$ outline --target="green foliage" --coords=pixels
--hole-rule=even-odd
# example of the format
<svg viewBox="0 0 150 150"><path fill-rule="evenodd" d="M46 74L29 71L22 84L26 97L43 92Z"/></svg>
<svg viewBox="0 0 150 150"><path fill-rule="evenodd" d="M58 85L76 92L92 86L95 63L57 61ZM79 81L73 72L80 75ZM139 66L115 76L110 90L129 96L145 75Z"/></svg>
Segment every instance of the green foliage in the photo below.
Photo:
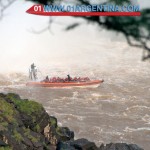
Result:
<svg viewBox="0 0 150 150"><path fill-rule="evenodd" d="M16 140L16 141L20 143L22 140L23 142L23 138L21 134L15 130L13 130L13 136Z"/></svg>
<svg viewBox="0 0 150 150"><path fill-rule="evenodd" d="M8 123L4 121L2 122L0 122L0 131L7 131L8 129L7 130L8 124Z"/></svg>
<svg viewBox="0 0 150 150"><path fill-rule="evenodd" d="M34 2L44 4L52 3L57 0L31 0Z"/></svg>
<svg viewBox="0 0 150 150"><path fill-rule="evenodd" d="M61 131L61 127L57 127L56 129L56 133L60 136L64 136L63 135Z"/></svg>
<svg viewBox="0 0 150 150"><path fill-rule="evenodd" d="M38 104L37 102L31 101L22 101L17 103L18 108L20 111L25 113L29 115L32 115L32 113L39 112L41 112L42 108L42 105Z"/></svg>
<svg viewBox="0 0 150 150"><path fill-rule="evenodd" d="M30 129L28 128L23 127L25 128L23 128L24 132L25 137L26 136L30 135Z"/></svg>
<svg viewBox="0 0 150 150"><path fill-rule="evenodd" d="M2 122L1 125L5 127L9 126L8 125L8 123L6 122Z"/></svg>
<svg viewBox="0 0 150 150"><path fill-rule="evenodd" d="M40 132L40 126L38 124L34 127L34 131L39 132Z"/></svg>
<svg viewBox="0 0 150 150"><path fill-rule="evenodd" d="M7 146L8 147L0 147L0 150L14 150L12 148Z"/></svg>
<svg viewBox="0 0 150 150"><path fill-rule="evenodd" d="M147 53L143 53L143 60L150 59L150 48L149 44L150 38L150 20L149 18L150 14L150 10L148 7L147 9L143 8L142 10L141 8L141 16L135 17L113 17L89 16L79 16L83 19L87 21L87 23L94 23L98 25L99 27L104 28L111 31L115 31L118 33L122 33L126 39L129 45L132 46L140 48L142 48L147 51ZM134 1L128 0L108 0L104 1L104 2L99 0L96 4L98 5L105 4L109 4L109 3L117 5L134 5L135 3ZM73 5L77 4L86 5L92 5L92 0L75 0L69 2L73 4ZM39 0L29 0L32 1L43 4L47 4L50 2L54 4L57 4L58 1L60 2L68 3L64 0L57 0L57 1L53 0L43 0L45 1ZM74 29L80 25L81 24L77 22L77 23L72 24L67 27L66 30ZM79 17L74 17L77 18ZM126 24L125 22L126 20Z"/></svg>
<svg viewBox="0 0 150 150"><path fill-rule="evenodd" d="M6 100L0 97L0 107L1 105L0 110L1 114L0 118L0 122L6 122L5 120L7 120L7 122L13 122L15 121L14 116L16 113L16 112L13 108L13 106L5 101ZM5 123L3 124L7 125Z"/></svg>
<svg viewBox="0 0 150 150"><path fill-rule="evenodd" d="M38 142L39 139L32 136L30 130L31 129L24 128L24 135L28 138L33 142Z"/></svg>
<svg viewBox="0 0 150 150"><path fill-rule="evenodd" d="M109 0L109 2L114 3L118 5L119 5L128 4L126 3L130 4L131 2L131 0Z"/></svg>
<svg viewBox="0 0 150 150"><path fill-rule="evenodd" d="M7 95L7 98L11 99L17 107L18 110L29 115L32 115L32 113L40 113L42 111L43 107L42 105L34 101L22 100L14 95L14 94L11 93Z"/></svg>
<svg viewBox="0 0 150 150"><path fill-rule="evenodd" d="M28 138L33 142L38 142L38 139L32 136L33 135L28 135Z"/></svg>
<svg viewBox="0 0 150 150"><path fill-rule="evenodd" d="M25 100L19 99L21 98L17 95L12 93L10 93L6 95L0 93L0 131L2 131L2 135L8 132L10 139L8 137L8 139L11 145L11 139L15 140L15 143L23 144L22 143L25 139L23 138L27 137L30 141L35 142L40 142L40 134L36 133L35 132L38 132L40 131L40 125L38 124L35 125L34 130L35 131L34 133L30 128L26 128L22 123L21 118L18 116L21 114L28 115L29 115L28 118L32 117L31 120L31 124L35 122L33 121L36 121L38 117L41 117L41 113L43 113L44 109L42 105L37 103L37 102ZM0 147L0 150L10 150L13 148L7 147ZM20 126L17 125L19 124ZM20 111L20 114L19 113ZM4 131L6 132L3 132Z"/></svg>
<svg viewBox="0 0 150 150"><path fill-rule="evenodd" d="M57 122L56 118L52 117L50 117L50 125L53 126L57 127Z"/></svg>

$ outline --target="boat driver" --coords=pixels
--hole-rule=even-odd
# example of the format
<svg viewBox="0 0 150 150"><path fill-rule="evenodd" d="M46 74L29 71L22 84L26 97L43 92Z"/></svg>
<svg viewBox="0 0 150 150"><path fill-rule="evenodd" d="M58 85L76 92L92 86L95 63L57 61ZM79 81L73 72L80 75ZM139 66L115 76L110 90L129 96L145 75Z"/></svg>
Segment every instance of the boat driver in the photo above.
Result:
<svg viewBox="0 0 150 150"><path fill-rule="evenodd" d="M68 81L71 81L71 78L69 74L67 75L68 77Z"/></svg>

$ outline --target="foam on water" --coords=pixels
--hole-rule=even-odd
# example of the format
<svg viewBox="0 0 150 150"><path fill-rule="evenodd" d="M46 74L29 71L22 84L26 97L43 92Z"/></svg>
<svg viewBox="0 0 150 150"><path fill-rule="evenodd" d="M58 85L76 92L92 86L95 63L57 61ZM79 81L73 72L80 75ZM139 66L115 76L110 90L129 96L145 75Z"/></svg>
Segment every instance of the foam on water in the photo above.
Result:
<svg viewBox="0 0 150 150"><path fill-rule="evenodd" d="M136 128L132 128L126 127L124 131L127 132L134 132L143 131L147 130L145 131L150 131L150 127L146 127L138 128L134 129Z"/></svg>

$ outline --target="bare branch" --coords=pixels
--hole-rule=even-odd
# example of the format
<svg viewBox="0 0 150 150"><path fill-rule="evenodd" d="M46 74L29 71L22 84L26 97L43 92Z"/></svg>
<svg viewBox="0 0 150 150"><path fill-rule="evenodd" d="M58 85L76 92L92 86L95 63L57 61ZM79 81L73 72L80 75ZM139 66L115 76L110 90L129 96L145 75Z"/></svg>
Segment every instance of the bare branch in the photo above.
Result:
<svg viewBox="0 0 150 150"><path fill-rule="evenodd" d="M5 10L13 4L16 0L7 0L7 3L6 0L5 1L5 5L3 0L0 0L0 21L3 17L3 14Z"/></svg>
<svg viewBox="0 0 150 150"><path fill-rule="evenodd" d="M150 59L150 46L148 46L148 42L150 42L150 24L149 19L150 13L150 9L143 9L145 10L141 10L142 15L139 17L113 17L109 16L107 17L93 16L89 16L79 17L86 21L86 23L90 23L97 24L100 28L105 29L109 31L114 31L118 33L122 33L125 37L129 45L132 46L144 49L145 52L146 50L146 54L144 51L143 60ZM3 16L3 14L6 9L16 1L17 0L0 0L0 20ZM42 33L48 30L49 32L53 34L51 30L53 22L54 23L58 23L54 21L55 17L50 17L48 23L48 25L44 28L38 31L31 29L31 32L38 34ZM63 3L68 1L65 0L30 0L30 1L43 4L59 4L63 2ZM67 0L74 5L82 4L83 5L92 5L92 1L90 0L70 0L72 1ZM106 3L111 2L119 5L118 2L121 4L123 3L127 3L131 4L130 0L119 1L113 0L107 0L103 3L97 2L98 6L99 4L103 5L108 4ZM74 23L68 26L67 24L66 30L74 29L75 28L80 24L82 23ZM62 25L62 22L57 24Z"/></svg>

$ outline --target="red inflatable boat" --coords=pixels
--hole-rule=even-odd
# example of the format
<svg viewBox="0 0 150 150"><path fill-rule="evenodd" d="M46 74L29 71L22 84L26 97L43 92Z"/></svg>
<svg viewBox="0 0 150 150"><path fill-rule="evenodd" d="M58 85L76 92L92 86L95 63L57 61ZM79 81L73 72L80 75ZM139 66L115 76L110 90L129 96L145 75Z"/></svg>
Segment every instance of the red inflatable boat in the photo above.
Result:
<svg viewBox="0 0 150 150"><path fill-rule="evenodd" d="M82 87L87 86L92 87L90 86L97 87L102 83L105 81L103 80L87 80L89 81L73 82L75 81L63 82L43 82L45 81L37 82L29 82L26 84L27 86L38 87Z"/></svg>

